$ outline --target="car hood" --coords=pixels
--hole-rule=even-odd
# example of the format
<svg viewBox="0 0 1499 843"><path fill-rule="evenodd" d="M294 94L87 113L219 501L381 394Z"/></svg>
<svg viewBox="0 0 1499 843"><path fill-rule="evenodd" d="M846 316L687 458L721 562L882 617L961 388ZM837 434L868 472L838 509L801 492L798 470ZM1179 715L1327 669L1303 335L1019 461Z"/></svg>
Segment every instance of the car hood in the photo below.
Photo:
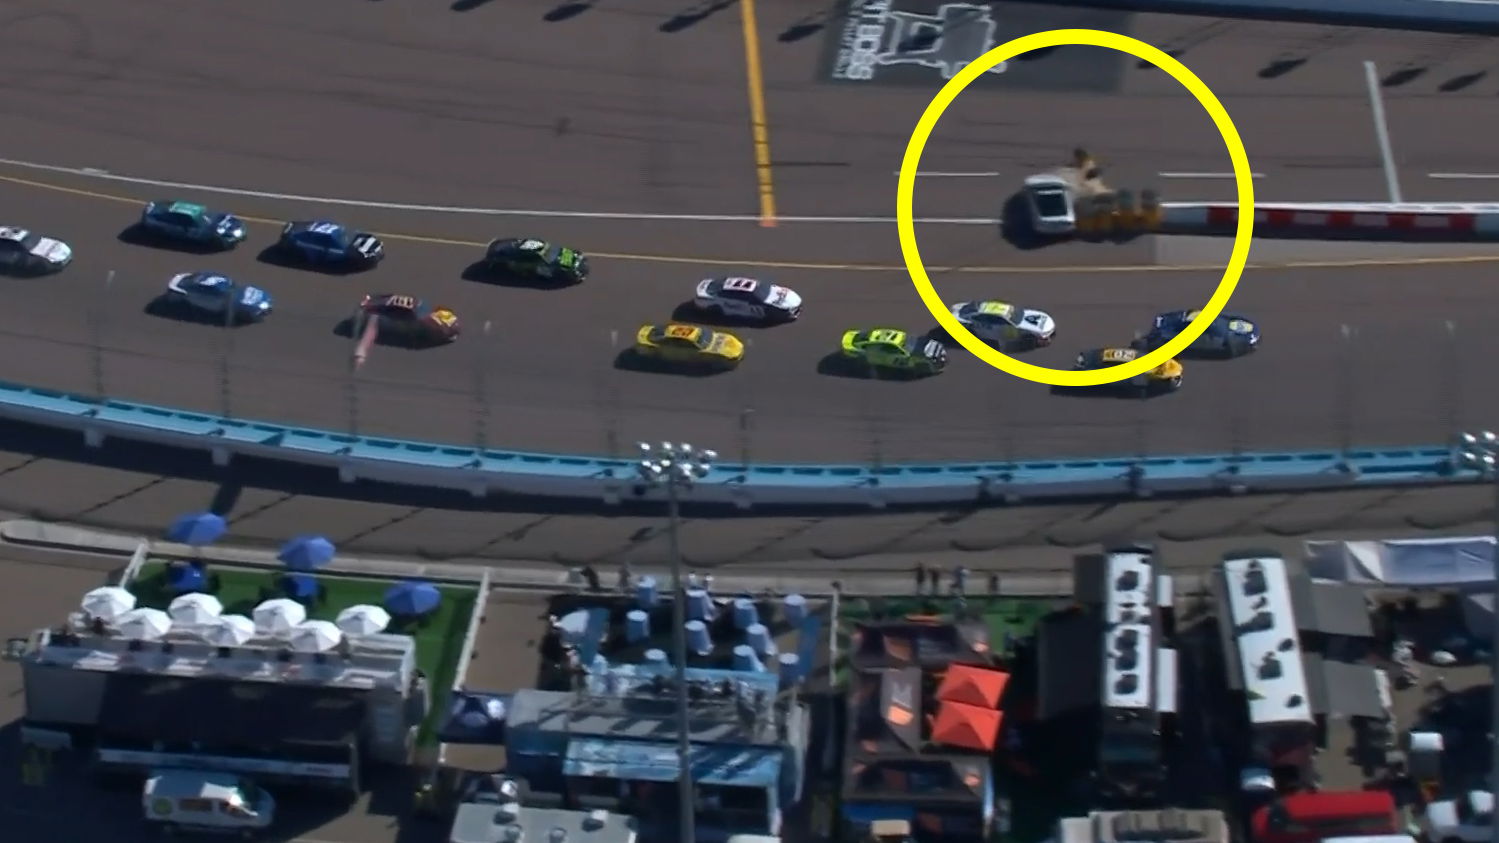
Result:
<svg viewBox="0 0 1499 843"><path fill-rule="evenodd" d="M253 286L245 286L240 289L239 304L250 307L269 307L272 303L271 298L267 292L261 289Z"/></svg>
<svg viewBox="0 0 1499 843"><path fill-rule="evenodd" d="M743 343L737 338L727 334L716 334L707 347L707 351L711 353L731 357L739 356L743 351Z"/></svg>
<svg viewBox="0 0 1499 843"><path fill-rule="evenodd" d="M793 310L802 306L802 298L798 293L788 288L777 285L772 288L769 300L772 306L787 310Z"/></svg>
<svg viewBox="0 0 1499 843"><path fill-rule="evenodd" d="M1047 336L1053 333L1056 327L1055 320L1048 313L1032 310L1024 310L1021 319L1017 325L1022 330L1042 336Z"/></svg>
<svg viewBox="0 0 1499 843"><path fill-rule="evenodd" d="M70 259L72 255L71 247L61 241L43 237L31 251L31 253L53 262L61 262Z"/></svg>

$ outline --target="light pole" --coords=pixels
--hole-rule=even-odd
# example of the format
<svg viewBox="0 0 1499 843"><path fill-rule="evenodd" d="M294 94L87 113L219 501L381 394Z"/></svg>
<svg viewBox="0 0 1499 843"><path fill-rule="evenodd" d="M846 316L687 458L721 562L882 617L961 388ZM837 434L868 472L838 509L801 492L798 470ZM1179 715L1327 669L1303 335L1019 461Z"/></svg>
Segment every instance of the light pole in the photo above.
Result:
<svg viewBox="0 0 1499 843"><path fill-rule="evenodd" d="M688 693L686 677L687 649L685 632L686 614L686 597L682 574L682 562L678 539L680 491L708 474L718 454L711 450L696 451L690 444L663 443L657 446L642 442L639 446L641 454L637 469L640 479L651 488L665 488L668 500L668 536L673 595L673 638L679 766L679 834L677 838L682 843L695 843L695 791L691 776L691 750L689 728Z"/></svg>
<svg viewBox="0 0 1499 843"><path fill-rule="evenodd" d="M1496 541L1499 541L1499 469L1499 438L1493 431L1483 431L1478 434L1464 433L1459 436L1457 448L1460 463L1477 470L1494 484L1495 491L1494 526ZM1499 544L1494 548L1494 604L1491 610L1492 638L1490 645L1493 660L1491 667L1495 680L1491 694L1491 792L1499 793ZM1499 843L1499 822L1491 825L1490 840L1494 843Z"/></svg>

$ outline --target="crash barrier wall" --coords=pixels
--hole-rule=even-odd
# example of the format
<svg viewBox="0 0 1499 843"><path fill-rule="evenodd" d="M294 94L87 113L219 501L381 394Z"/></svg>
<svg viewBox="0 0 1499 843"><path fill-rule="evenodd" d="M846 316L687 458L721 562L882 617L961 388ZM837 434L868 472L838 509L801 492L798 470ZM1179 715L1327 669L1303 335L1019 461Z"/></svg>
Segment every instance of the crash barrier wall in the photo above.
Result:
<svg viewBox="0 0 1499 843"><path fill-rule="evenodd" d="M1499 4L1481 0L1303 0L1050 0L1052 5L1120 10L1133 13L1146 12L1195 15L1219 18L1238 18L1479 35L1499 35Z"/></svg>
<svg viewBox="0 0 1499 843"><path fill-rule="evenodd" d="M1478 239L1499 238L1499 204L1334 203L1262 203L1255 205L1254 220L1257 233L1339 232L1389 236L1452 236ZM1238 222L1238 207L1231 203L1166 203L1158 230L1164 233L1198 233L1231 230Z"/></svg>
<svg viewBox="0 0 1499 843"><path fill-rule="evenodd" d="M903 464L880 466L798 464L718 465L703 479L680 493L686 502L738 506L840 506L941 505L987 501L1019 502L1054 498L1327 489L1374 485L1426 484L1475 478L1475 473L1457 467L1451 448L1425 446L1395 449L1108 458L988 463ZM234 419L119 401L100 401L57 391L0 383L0 418L81 432L90 447L108 447L113 439L206 452L217 466L240 456L335 470L345 483L360 480L465 491L480 497L493 493L598 501L614 505L632 499L662 500L665 491L642 487L635 476L635 463L628 460L485 450L431 443L367 437Z"/></svg>

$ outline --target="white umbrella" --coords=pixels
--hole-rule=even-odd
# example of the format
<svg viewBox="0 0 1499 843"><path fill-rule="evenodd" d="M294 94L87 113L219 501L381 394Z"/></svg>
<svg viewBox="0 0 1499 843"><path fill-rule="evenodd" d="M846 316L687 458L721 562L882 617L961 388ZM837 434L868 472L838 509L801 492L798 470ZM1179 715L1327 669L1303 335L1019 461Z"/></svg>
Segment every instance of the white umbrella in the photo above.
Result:
<svg viewBox="0 0 1499 843"><path fill-rule="evenodd" d="M343 634L336 624L326 621L314 620L301 623L291 631L290 642L293 649L304 652L324 652L333 648L343 639Z"/></svg>
<svg viewBox="0 0 1499 843"><path fill-rule="evenodd" d="M253 610L254 624L259 631L272 634L289 632L306 618L306 608L299 603L286 598L277 598L263 602Z"/></svg>
<svg viewBox="0 0 1499 843"><path fill-rule="evenodd" d="M388 628L391 619L387 611L376 605L363 604L349 607L340 612L336 619L336 624L346 635L357 636L377 634Z"/></svg>
<svg viewBox="0 0 1499 843"><path fill-rule="evenodd" d="M255 623L249 618L242 615L220 615L213 624L207 626L201 631L204 638L212 645L222 647L235 647L243 645L256 635Z"/></svg>
<svg viewBox="0 0 1499 843"><path fill-rule="evenodd" d="M81 608L91 616L108 621L112 621L136 607L136 597L126 589L116 586L103 586L87 592L82 599Z"/></svg>
<svg viewBox="0 0 1499 843"><path fill-rule="evenodd" d="M214 596L202 593L189 593L178 596L171 601L167 611L174 622L186 625L203 625L211 622L222 614L223 608L222 603Z"/></svg>
<svg viewBox="0 0 1499 843"><path fill-rule="evenodd" d="M116 619L115 624L121 634L128 638L136 640L154 640L166 634L172 628L172 619L167 613L160 610L148 608L133 609L121 615Z"/></svg>

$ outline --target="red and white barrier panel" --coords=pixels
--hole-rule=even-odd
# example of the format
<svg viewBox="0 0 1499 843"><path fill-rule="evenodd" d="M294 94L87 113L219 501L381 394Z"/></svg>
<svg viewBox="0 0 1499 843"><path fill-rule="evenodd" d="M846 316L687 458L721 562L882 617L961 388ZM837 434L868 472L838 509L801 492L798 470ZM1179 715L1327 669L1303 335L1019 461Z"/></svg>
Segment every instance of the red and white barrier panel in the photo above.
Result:
<svg viewBox="0 0 1499 843"><path fill-rule="evenodd" d="M1254 210L1257 231L1330 231L1385 233L1475 235L1499 235L1499 205L1392 205L1368 204L1310 204L1261 205ZM1216 230L1235 227L1239 210L1232 204L1179 205L1164 207L1163 227L1167 229L1190 230L1195 229Z"/></svg>

